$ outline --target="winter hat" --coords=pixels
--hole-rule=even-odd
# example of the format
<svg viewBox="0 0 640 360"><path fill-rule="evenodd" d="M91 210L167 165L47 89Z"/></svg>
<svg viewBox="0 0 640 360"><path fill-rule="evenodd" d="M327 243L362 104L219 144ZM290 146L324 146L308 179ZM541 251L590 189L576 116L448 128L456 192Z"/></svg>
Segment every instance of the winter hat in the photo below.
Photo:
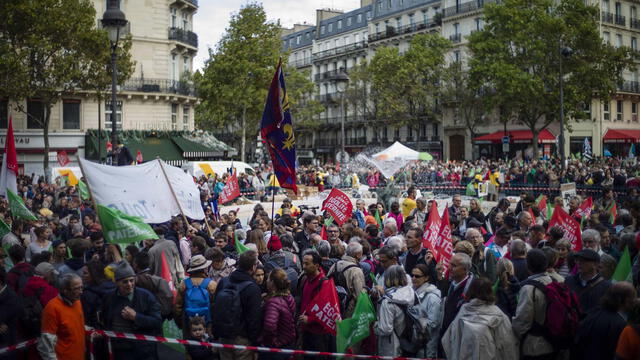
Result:
<svg viewBox="0 0 640 360"><path fill-rule="evenodd" d="M52 249L56 249L58 246L64 243L64 241L60 239L59 239L52 241Z"/></svg>
<svg viewBox="0 0 640 360"><path fill-rule="evenodd" d="M118 281L125 278L131 277L135 277L135 273L132 268L126 261L121 261L116 267L114 273L114 277L115 281Z"/></svg>
<svg viewBox="0 0 640 360"><path fill-rule="evenodd" d="M274 252L282 249L282 244L278 236L276 235L272 235L270 240L268 243L268 250Z"/></svg>

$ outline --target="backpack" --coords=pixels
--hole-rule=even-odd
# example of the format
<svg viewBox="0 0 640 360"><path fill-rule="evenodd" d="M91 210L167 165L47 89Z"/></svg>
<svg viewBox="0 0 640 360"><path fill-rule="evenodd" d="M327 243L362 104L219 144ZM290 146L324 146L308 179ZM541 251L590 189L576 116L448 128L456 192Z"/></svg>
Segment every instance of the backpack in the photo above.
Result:
<svg viewBox="0 0 640 360"><path fill-rule="evenodd" d="M280 268L284 270L290 283L290 290L292 294L295 294L297 287L299 275L297 271L296 267L292 260L285 254L284 259L284 263L282 267L275 261L277 259L271 259L264 264L265 272L270 272L273 270Z"/></svg>
<svg viewBox="0 0 640 360"><path fill-rule="evenodd" d="M218 337L233 338L242 334L245 324L241 298L241 293L245 288L254 283L251 281L246 281L239 283L232 283L228 277L222 279L219 285L223 288L217 292L214 301L218 310L213 312L212 317L214 335Z"/></svg>
<svg viewBox="0 0 640 360"><path fill-rule="evenodd" d="M23 296L21 292L19 297L23 307L23 311L19 319L20 323L22 324L22 328L26 336L35 336L41 333L41 322L43 307L40 301L40 297L44 291L44 287L40 287L36 292L34 296Z"/></svg>
<svg viewBox="0 0 640 360"><path fill-rule="evenodd" d="M572 345L579 326L581 311L579 302L577 296L566 284L553 281L546 286L538 281L533 280L525 281L522 285L531 285L535 287L533 297L535 303L535 289L539 290L544 294L547 304L544 324L540 324L534 320L531 328L528 333L537 336L541 336L553 346L557 350L567 349Z"/></svg>
<svg viewBox="0 0 640 360"><path fill-rule="evenodd" d="M208 289L207 288L211 280L210 278L205 278L198 286L194 285L191 278L187 278L184 282L186 287L184 299L184 312L187 317L197 316L204 316L206 324L211 322L211 314L210 307L211 303Z"/></svg>
<svg viewBox="0 0 640 360"><path fill-rule="evenodd" d="M346 270L360 266L356 264L351 264L345 267L340 271L337 270L337 262L333 268L334 270L331 274L330 278L333 278L337 294L340 307L341 314L344 314L347 309L349 302L353 299L353 295L349 293L346 278L344 274Z"/></svg>
<svg viewBox="0 0 640 360"><path fill-rule="evenodd" d="M400 346L403 356L415 356L420 350L424 349L429 339L427 329L420 323L421 313L419 307L421 302L417 295L414 296L414 304L410 305L394 303L403 311L404 317L404 328L401 334L397 335L400 341Z"/></svg>

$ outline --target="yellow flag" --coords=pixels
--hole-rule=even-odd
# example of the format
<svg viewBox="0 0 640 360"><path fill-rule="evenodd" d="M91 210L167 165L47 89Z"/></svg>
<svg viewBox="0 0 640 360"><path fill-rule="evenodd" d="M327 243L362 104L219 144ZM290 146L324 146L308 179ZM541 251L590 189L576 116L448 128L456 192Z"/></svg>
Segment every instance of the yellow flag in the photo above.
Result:
<svg viewBox="0 0 640 360"><path fill-rule="evenodd" d="M211 175L209 176L215 177L215 173L212 169L210 165L206 163L201 163L199 164L198 164L201 169L206 175Z"/></svg>
<svg viewBox="0 0 640 360"><path fill-rule="evenodd" d="M75 186L78 184L78 180L73 172L69 169L58 169L58 171L61 176L65 176L68 177L70 186Z"/></svg>

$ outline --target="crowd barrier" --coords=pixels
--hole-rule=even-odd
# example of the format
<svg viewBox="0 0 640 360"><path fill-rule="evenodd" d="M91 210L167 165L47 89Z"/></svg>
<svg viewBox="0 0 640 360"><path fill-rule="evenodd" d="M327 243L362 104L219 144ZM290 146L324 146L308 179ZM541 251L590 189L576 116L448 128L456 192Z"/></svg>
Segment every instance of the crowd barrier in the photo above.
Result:
<svg viewBox="0 0 640 360"><path fill-rule="evenodd" d="M401 357L366 355L300 350L243 345L227 344L211 342L205 342L148 335L127 333L92 329L85 331L88 336L97 335L111 339L112 338L172 344L200 346L221 349L244 350L271 353L275 353L293 355L343 357L357 359L384 360L438 360L440 359L425 358L421 359L417 358ZM36 344L37 339L32 339L0 349L0 355L28 347Z"/></svg>

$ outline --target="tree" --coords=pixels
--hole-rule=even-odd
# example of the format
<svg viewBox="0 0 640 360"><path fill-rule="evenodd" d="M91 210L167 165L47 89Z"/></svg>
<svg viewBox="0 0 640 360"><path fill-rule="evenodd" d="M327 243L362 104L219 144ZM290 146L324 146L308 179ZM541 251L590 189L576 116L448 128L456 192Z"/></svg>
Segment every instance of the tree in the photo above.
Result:
<svg viewBox="0 0 640 360"><path fill-rule="evenodd" d="M322 104L315 98L316 87L315 83L310 80L310 69L300 71L291 66L286 66L285 71L285 78L290 107L291 115L295 123L306 127L317 124L314 117L324 111Z"/></svg>
<svg viewBox="0 0 640 360"><path fill-rule="evenodd" d="M82 89L99 87L98 82L110 71L105 68L109 63L110 49L106 31L95 29L96 12L90 0L39 0L37 1L6 1L0 3L0 18L6 19L0 24L0 72L0 97L14 100L16 109L26 114L30 120L43 129L44 149L43 164L47 177L49 165L49 130L51 110L54 104L61 100L62 96ZM22 102L23 99L39 99L42 103L45 111L43 120L28 113ZM130 75L130 55L121 52L125 67L120 68L124 76Z"/></svg>
<svg viewBox="0 0 640 360"><path fill-rule="evenodd" d="M506 0L498 4L486 4L484 13L486 24L483 30L474 33L469 36L469 48L473 56L470 61L470 75L473 88L491 88L485 97L490 108L511 109L503 111L503 118L514 117L532 131L534 158L538 157L538 134L559 118L560 107L559 96L560 66L564 69L564 108L567 119L580 120L585 102L589 104L593 97L605 100L609 99L622 79L622 70L629 65L629 51L624 48L616 48L602 42L598 29L598 8L586 4L581 0ZM573 54L568 57L563 57L561 48L572 48Z"/></svg>
<svg viewBox="0 0 640 360"><path fill-rule="evenodd" d="M450 42L435 34L419 34L412 38L409 49L401 54L397 47L384 47L378 48L368 67L371 79L371 94L379 100L376 108L378 117L388 124L396 127L405 126L415 126L424 122L436 120L439 116L440 111L437 106L437 100L440 96L441 87L439 85L445 80L446 68L445 54L449 47Z"/></svg>
<svg viewBox="0 0 640 360"><path fill-rule="evenodd" d="M454 113L454 125L461 124L466 127L469 131L471 139L475 138L479 126L487 125L489 119L482 95L484 89L477 89L470 86L469 72L462 69L462 62L454 62L449 66L448 73L448 80L444 88L442 96L444 102L447 103Z"/></svg>
<svg viewBox="0 0 640 360"><path fill-rule="evenodd" d="M241 8L237 14L233 14L228 27L215 49L209 49L209 56L201 75L195 77L197 88L202 101L198 107L196 120L199 127L203 128L212 127L232 127L241 133L241 160L245 162L245 144L248 133L254 138L257 133L268 89L280 56L281 45L279 24L275 22L268 22L262 4L250 3Z"/></svg>

